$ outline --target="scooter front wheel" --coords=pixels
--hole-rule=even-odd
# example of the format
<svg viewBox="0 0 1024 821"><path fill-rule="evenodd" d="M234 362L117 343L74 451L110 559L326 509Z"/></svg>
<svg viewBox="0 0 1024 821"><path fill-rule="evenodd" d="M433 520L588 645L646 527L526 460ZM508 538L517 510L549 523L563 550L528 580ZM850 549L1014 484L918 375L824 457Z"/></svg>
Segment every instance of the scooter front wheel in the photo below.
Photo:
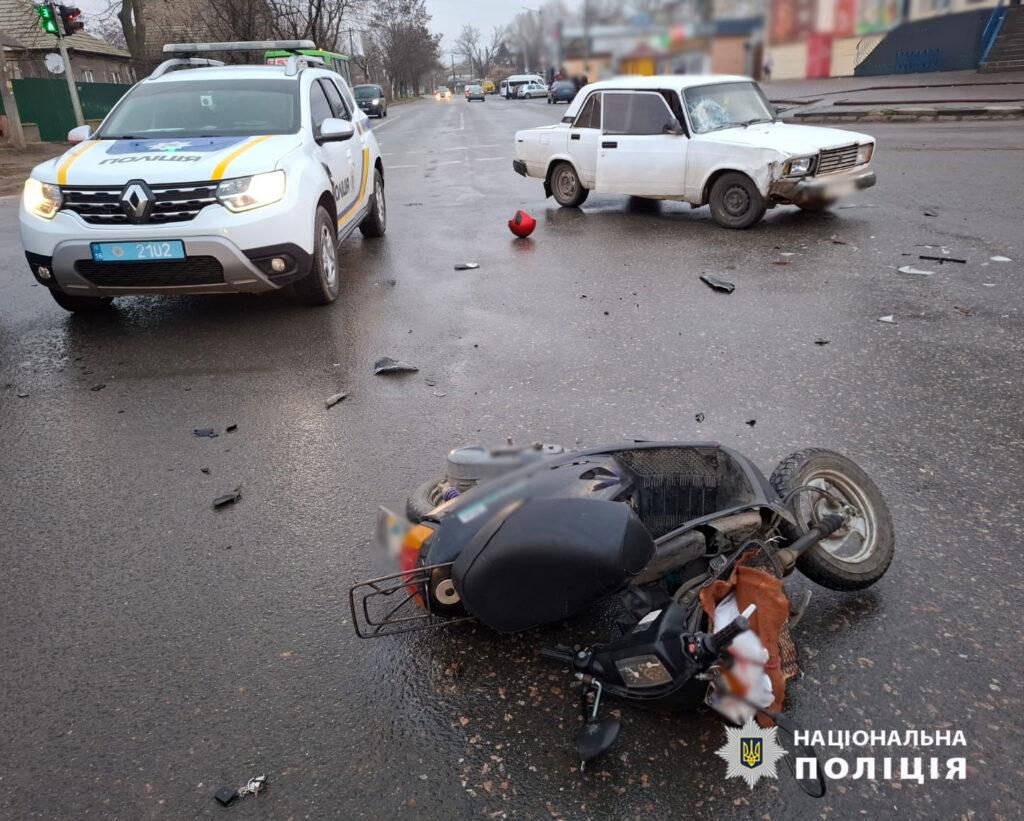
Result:
<svg viewBox="0 0 1024 821"><path fill-rule="evenodd" d="M789 496L788 505L800 525L799 530L784 521L780 527L783 537L792 542L829 513L845 513L849 518L844 526L811 548L797 561L797 568L810 579L827 588L844 591L860 590L874 584L885 574L894 557L895 537L891 515L881 491L869 476L853 461L842 455L828 450L812 448L789 455L777 466L770 478L771 485L781 498Z"/></svg>

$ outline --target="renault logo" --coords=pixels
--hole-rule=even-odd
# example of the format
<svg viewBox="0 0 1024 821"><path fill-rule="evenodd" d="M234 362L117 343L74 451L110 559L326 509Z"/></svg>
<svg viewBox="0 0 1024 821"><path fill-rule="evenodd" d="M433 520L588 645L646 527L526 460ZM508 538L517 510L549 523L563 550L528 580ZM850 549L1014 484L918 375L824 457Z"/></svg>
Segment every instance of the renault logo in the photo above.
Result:
<svg viewBox="0 0 1024 821"><path fill-rule="evenodd" d="M152 199L152 195L144 182L131 182L126 185L121 194L120 201L122 209L132 222L142 222L146 218Z"/></svg>

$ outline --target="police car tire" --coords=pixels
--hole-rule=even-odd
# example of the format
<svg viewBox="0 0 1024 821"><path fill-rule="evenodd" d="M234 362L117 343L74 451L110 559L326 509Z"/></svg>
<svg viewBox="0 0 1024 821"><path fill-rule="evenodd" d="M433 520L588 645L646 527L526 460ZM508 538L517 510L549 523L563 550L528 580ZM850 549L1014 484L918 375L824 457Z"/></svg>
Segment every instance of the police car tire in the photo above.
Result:
<svg viewBox="0 0 1024 821"><path fill-rule="evenodd" d="M105 310L110 308L113 300L109 297L100 297L73 295L69 295L55 289L51 289L50 293L56 303L62 308L70 312L91 312Z"/></svg>
<svg viewBox="0 0 1024 821"><path fill-rule="evenodd" d="M315 306L332 304L336 299L340 290L340 273L338 266L337 229L329 213L323 206L318 206L314 226L314 251L310 273L295 282L295 291L304 303ZM334 269L335 273L333 283L329 280L328 269L325 269L326 255L333 252ZM323 239L324 235L333 238L333 242ZM329 243L329 247L325 247L325 243Z"/></svg>
<svg viewBox="0 0 1024 821"><path fill-rule="evenodd" d="M745 174L738 172L727 172L717 179L711 189L709 201L712 218L719 226L732 229L746 229L761 220L767 208L767 203L751 179ZM740 212L729 202L741 202L745 197L747 206Z"/></svg>
<svg viewBox="0 0 1024 821"><path fill-rule="evenodd" d="M375 238L383 236L386 230L386 200L384 196L384 182L379 170L374 169L374 189L368 203L368 212L360 224L360 230L365 238ZM384 209L378 209L377 197L379 196L384 200L385 205ZM379 212L383 210L383 216Z"/></svg>

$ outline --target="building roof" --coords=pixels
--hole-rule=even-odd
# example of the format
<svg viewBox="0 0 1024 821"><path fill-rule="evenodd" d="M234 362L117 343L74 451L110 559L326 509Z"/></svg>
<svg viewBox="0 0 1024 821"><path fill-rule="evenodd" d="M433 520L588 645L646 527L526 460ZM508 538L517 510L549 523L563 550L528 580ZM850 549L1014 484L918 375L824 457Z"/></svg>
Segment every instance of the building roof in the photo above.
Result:
<svg viewBox="0 0 1024 821"><path fill-rule="evenodd" d="M58 47L56 37L44 32L39 28L37 15L32 0L0 0L0 29L26 49L35 50L55 51ZM127 59L131 56L128 52L83 31L78 31L65 41L70 50L82 53L98 54Z"/></svg>

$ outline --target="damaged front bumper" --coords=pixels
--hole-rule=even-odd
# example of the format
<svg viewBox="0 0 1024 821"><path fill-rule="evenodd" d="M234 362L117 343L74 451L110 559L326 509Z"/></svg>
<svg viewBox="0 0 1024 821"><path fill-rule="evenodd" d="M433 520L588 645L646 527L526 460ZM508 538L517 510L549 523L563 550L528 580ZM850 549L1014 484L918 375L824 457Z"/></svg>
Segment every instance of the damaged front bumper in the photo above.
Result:
<svg viewBox="0 0 1024 821"><path fill-rule="evenodd" d="M876 182L876 175L874 171L862 168L850 171L826 175L822 177L786 178L777 180L772 183L769 193L772 201L800 205L832 202L844 196L873 186Z"/></svg>

